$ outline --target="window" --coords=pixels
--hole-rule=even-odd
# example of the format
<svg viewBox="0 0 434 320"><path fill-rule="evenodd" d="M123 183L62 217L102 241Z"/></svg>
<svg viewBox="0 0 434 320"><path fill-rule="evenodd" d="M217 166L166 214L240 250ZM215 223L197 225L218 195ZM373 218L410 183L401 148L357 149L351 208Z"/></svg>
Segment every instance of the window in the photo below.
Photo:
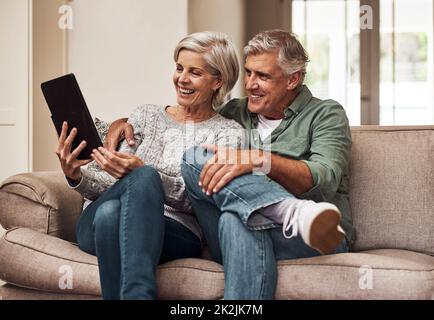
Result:
<svg viewBox="0 0 434 320"><path fill-rule="evenodd" d="M306 83L314 95L323 99L334 99L343 105L352 125L360 125L360 77L359 68L360 62L359 44L360 40L359 13L359 0L312 1L294 0L292 7L292 31L299 36L310 57L306 78Z"/></svg>
<svg viewBox="0 0 434 320"><path fill-rule="evenodd" d="M433 0L417 0L413 1L403 0L382 0L380 4L380 37L381 41L380 62L380 125L423 124L433 124L434 117L433 96Z"/></svg>
<svg viewBox="0 0 434 320"><path fill-rule="evenodd" d="M380 27L378 31L378 23L373 24L374 31L379 32L379 37L369 37L370 41L375 41L374 45L360 41L360 6L370 1L348 0L329 0L325 1L309 0L292 0L292 31L297 34L308 52L311 60L307 69L306 83L314 95L320 98L331 98L341 103L346 110L351 125L359 125L361 121L361 97L371 97L373 89L378 90L380 98L379 103L372 103L370 112L378 115L372 119L380 119L378 123L368 124L395 125L434 124L433 41L433 0L379 0L379 4L374 2L373 10L379 10ZM370 50L379 50L378 68L371 67L360 69L360 51L370 54ZM380 77L370 83L365 89L361 89L360 79L379 69ZM379 120L369 120L374 123Z"/></svg>

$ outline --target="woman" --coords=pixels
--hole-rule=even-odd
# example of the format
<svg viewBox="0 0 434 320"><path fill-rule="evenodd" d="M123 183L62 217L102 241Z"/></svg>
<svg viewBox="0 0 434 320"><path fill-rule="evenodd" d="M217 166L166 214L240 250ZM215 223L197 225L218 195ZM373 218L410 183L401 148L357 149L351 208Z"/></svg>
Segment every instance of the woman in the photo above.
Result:
<svg viewBox="0 0 434 320"><path fill-rule="evenodd" d="M214 108L222 103L236 82L240 70L234 47L225 35L212 32L200 32L188 36L180 41L174 52L176 67L173 78L177 96L177 105L169 106L146 105L136 108L127 121L134 127L135 144L122 143L119 150L112 152L104 148L95 149L91 157L94 161L86 169L81 167L92 160L77 160L77 156L85 146L84 141L71 153L71 145L77 131L73 129L67 138L67 126L65 122L59 141L57 152L64 172L71 186L92 202L84 209L77 226L77 238L79 246L84 251L97 256L103 299L153 299L157 298L155 274L157 264L179 258L199 257L201 252L201 232L192 211L181 175L180 165L183 152L190 147L204 143L228 145L239 148L243 139L242 129L236 122L224 118L215 112ZM97 126L101 132L108 127L97 121Z"/></svg>

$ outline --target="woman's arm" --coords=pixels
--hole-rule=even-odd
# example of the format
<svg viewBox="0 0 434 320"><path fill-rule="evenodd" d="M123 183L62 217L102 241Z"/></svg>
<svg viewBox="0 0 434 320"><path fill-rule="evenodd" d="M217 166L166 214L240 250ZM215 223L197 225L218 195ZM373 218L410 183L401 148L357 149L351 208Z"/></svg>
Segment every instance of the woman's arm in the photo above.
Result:
<svg viewBox="0 0 434 320"><path fill-rule="evenodd" d="M136 152L143 140L143 135L146 117L146 106L138 106L128 118L128 123L117 120L131 128L130 134L133 136L126 139L132 141L133 139L134 143L122 144L119 148L121 152L102 147L97 150L94 150L92 157L96 164L104 171L113 177L119 179L130 173L131 171L144 165L144 163L142 159L135 155ZM104 134L104 141L110 140L111 141L115 141L110 136L110 131L113 126L113 123Z"/></svg>
<svg viewBox="0 0 434 320"><path fill-rule="evenodd" d="M73 177L67 175L69 186L82 194L86 198L90 200L94 200L102 193L112 186L115 182L136 168L143 165L143 161L135 156L130 157L129 153L134 153L142 140L141 134L143 125L143 107L138 107L133 112L128 120L138 129L135 131L139 133L134 136L136 142L133 146L125 144L121 147L126 154L120 153L114 157L109 154L102 148L101 151L95 150L92 155L92 159L88 161L95 160L85 168L81 168L75 172ZM109 128L109 124L96 118L95 124L101 138L106 144Z"/></svg>
<svg viewBox="0 0 434 320"><path fill-rule="evenodd" d="M81 180L73 182L69 180L68 181L71 188L79 192L85 198L93 201L97 198L104 192L112 186L117 180L104 171L93 162L86 168L81 168Z"/></svg>
<svg viewBox="0 0 434 320"><path fill-rule="evenodd" d="M132 171L144 165L144 161L137 156L132 154L115 151L110 151L102 147L98 148L98 150L94 150L92 157L95 161L98 166L107 173L111 176L117 179L120 179L128 174Z"/></svg>
<svg viewBox="0 0 434 320"><path fill-rule="evenodd" d="M77 157L86 146L86 142L82 141L78 147L71 152L72 144L77 134L77 129L73 128L68 136L67 134L68 126L67 122L64 122L60 136L58 145L56 149L56 153L60 161L61 167L70 186L82 194L86 198L92 200L94 199L107 189L109 185L113 184L112 178L105 173L99 170L93 163L89 164L92 160L93 159L83 160L78 160ZM88 169L83 167L88 164Z"/></svg>

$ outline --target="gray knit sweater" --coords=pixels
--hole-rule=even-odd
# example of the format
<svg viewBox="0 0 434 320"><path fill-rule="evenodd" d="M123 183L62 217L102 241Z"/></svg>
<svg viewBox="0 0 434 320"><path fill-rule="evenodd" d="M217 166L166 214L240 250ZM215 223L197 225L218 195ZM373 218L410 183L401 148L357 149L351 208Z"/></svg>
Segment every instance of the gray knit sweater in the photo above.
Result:
<svg viewBox="0 0 434 320"><path fill-rule="evenodd" d="M181 175L180 167L184 151L191 147L205 143L223 145L238 148L243 147L245 139L243 129L237 122L225 118L218 114L207 120L201 122L184 124L175 121L167 115L165 106L145 105L136 108L127 120L134 127L135 147L131 147L125 142L121 143L118 151L132 153L141 158L145 164L153 167L159 172L165 192L165 215L181 223L202 239L202 233L191 208L191 204L187 196L185 185ZM101 169L96 163L92 162L86 167L81 169L82 178L78 185L73 187L87 199L84 208L93 200L113 185L117 180ZM109 125L97 118L95 123L102 140L106 137Z"/></svg>

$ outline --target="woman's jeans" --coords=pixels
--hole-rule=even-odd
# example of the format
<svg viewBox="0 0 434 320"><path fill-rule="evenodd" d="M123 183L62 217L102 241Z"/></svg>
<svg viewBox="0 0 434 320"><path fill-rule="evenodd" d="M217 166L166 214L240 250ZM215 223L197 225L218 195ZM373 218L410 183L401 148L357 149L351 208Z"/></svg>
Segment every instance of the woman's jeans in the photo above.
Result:
<svg viewBox="0 0 434 320"><path fill-rule="evenodd" d="M265 218L256 220L258 223L247 226L247 221L254 211L288 198L296 198L278 184L262 175L246 174L233 180L217 193L207 197L198 184L199 176L203 166L213 153L196 146L188 150L184 155L181 170L195 213L202 228L213 259L218 262L223 264L225 275L225 299L273 299L277 283L277 260L318 256L321 253L306 245L300 235L287 240L282 233L282 226L271 223ZM336 253L347 252L348 248L345 239L340 246L336 249Z"/></svg>
<svg viewBox="0 0 434 320"><path fill-rule="evenodd" d="M125 177L117 182L84 210L80 217L77 227L77 237L79 248L86 252L97 256L103 299L153 299L157 297L155 277L156 267L160 263L180 258L201 256L201 244L199 238L188 229L176 221L164 216L164 192L158 172L149 165L135 170Z"/></svg>

